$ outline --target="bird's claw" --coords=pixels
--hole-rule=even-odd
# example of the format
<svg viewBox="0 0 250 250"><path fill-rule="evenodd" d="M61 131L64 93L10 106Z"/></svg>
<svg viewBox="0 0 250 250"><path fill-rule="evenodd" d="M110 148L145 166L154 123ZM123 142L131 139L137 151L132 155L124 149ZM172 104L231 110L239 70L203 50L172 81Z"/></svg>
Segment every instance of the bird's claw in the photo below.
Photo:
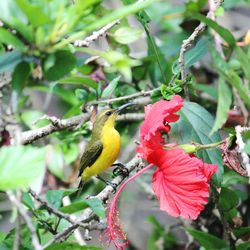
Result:
<svg viewBox="0 0 250 250"><path fill-rule="evenodd" d="M110 185L113 189L113 193L115 194L117 190L118 185L115 183L109 182L108 185Z"/></svg>
<svg viewBox="0 0 250 250"><path fill-rule="evenodd" d="M113 164L113 166L117 166L113 171L113 176L115 177L119 175L123 175L121 176L125 177L129 176L129 171L123 164L119 163L115 164Z"/></svg>
<svg viewBox="0 0 250 250"><path fill-rule="evenodd" d="M118 185L114 183L113 183L110 181L103 179L101 176L97 175L97 178L104 182L106 185L110 185L113 189L113 193L116 193L116 189Z"/></svg>
<svg viewBox="0 0 250 250"><path fill-rule="evenodd" d="M127 168L123 168L117 167L113 170L113 176L115 177L119 175L121 175L125 177L129 176L129 170Z"/></svg>

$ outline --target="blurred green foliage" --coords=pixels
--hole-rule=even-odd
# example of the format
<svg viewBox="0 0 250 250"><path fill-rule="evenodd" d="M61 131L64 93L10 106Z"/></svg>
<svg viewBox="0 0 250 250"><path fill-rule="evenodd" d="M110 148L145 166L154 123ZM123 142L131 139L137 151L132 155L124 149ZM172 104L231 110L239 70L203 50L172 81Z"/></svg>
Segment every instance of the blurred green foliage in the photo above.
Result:
<svg viewBox="0 0 250 250"><path fill-rule="evenodd" d="M219 131L229 119L229 112L237 102L235 90L246 110L250 108L249 82L250 78L250 46L239 47L232 32L204 15L207 11L207 0L188 0L183 4L177 5L164 1L145 0L139 3L133 0L122 0L119 4L119 8L112 7L111 1L89 0L0 0L1 13L0 42L0 74L11 74L11 91L18 96L18 109L14 117L23 130L37 129L51 123L45 119L39 120L44 114L49 113L66 118L81 114L80 106L92 101L125 96L143 91L152 90L151 101L155 102L161 99L169 100L175 93L185 97L178 59L182 43L201 21L209 27L196 38L191 47L185 54L186 83L189 89L191 101L186 101L183 109L179 112L180 120L172 125L170 139L178 143L191 143L209 144L222 140ZM74 197L76 189L72 188L71 174L75 175L75 165L79 164L79 144L83 137L88 140L90 133L89 124L84 124L76 131L59 131L29 146L18 146L0 147L0 191L23 189L22 202L31 216L42 245L71 224L49 213L43 206L37 208L26 188L31 187L39 191L44 184L46 190L44 198L51 206L65 213L78 215L84 208L90 207L98 217L105 218L105 208L99 200ZM218 164L220 170L213 178L211 186L221 189L218 194L212 189L212 197L202 216L188 228L184 225L182 229L192 236L195 249L249 249L249 219L246 214L249 210L245 208L249 201L249 188L247 178L225 168L219 149L208 149L199 152L198 156L208 163ZM147 242L148 250L160 249L158 242L165 249L178 249L184 245L173 231L152 216L147 219L153 228ZM88 47L76 47L74 41L86 39L93 32L118 19L121 23L108 31L105 37L99 38ZM130 144L132 135L138 128L138 123L122 122L118 126L124 144ZM66 242L52 244L47 250L66 249L101 249L94 246L78 246L71 235ZM8 232L0 232L0 249L7 250L12 249L17 230L13 229ZM228 11L239 6L247 6L249 1L227 0L214 14L221 16ZM21 250L32 250L31 236L26 224L21 224ZM103 184L92 185L93 181L87 184L82 196L96 193L102 189ZM219 53L214 45L213 31L218 33L223 42L223 56ZM246 153L250 154L250 135L248 131L242 135ZM226 232L224 225L228 225L235 238L229 242L222 238ZM54 179L55 185L51 187L43 182L46 170ZM63 205L62 199L69 194L72 199L71 205ZM34 99L43 94L42 104L33 105ZM239 226L235 224L235 218L242 218L243 222ZM132 24L126 17L135 15ZM220 215L214 218L214 209L218 210ZM137 107L135 112L143 112L142 107ZM114 103L115 108L124 102ZM51 98L57 100L52 103ZM15 211L12 216L16 218ZM206 228L206 232L201 231Z"/></svg>

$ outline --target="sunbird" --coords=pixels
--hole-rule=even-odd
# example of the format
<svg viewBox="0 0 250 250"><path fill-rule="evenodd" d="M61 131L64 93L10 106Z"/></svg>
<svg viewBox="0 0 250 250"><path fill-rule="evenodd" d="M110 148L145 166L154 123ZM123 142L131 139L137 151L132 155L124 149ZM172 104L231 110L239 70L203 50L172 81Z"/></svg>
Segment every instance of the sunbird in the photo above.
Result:
<svg viewBox="0 0 250 250"><path fill-rule="evenodd" d="M134 104L130 103L127 103L116 109L110 109L99 112L97 115L94 122L93 127L91 138L85 149L81 158L80 165L79 177L82 177L78 187L78 194L80 194L84 184L90 177L95 176L109 184L111 184L104 180L98 175L104 171L111 166L115 162L118 157L120 150L120 135L118 131L114 127L116 119L119 113L125 109ZM116 165L120 166L123 164L118 164ZM113 186L114 190L116 188Z"/></svg>

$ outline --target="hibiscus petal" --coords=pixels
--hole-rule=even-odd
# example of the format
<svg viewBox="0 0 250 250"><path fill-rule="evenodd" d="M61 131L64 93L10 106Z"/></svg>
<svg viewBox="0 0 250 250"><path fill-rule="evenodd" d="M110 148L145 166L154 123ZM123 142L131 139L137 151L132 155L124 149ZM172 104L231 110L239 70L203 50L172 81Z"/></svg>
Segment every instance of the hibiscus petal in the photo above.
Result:
<svg viewBox="0 0 250 250"><path fill-rule="evenodd" d="M150 140L153 135L155 135L156 131L163 130L161 131L169 132L170 130L170 126L166 123L174 122L178 120L179 116L175 114L174 113L178 111L183 105L182 99L179 95L175 95L172 99L171 101L161 100L156 103L151 105L147 105L145 108L145 119L140 128L141 134L141 140Z"/></svg>
<svg viewBox="0 0 250 250"><path fill-rule="evenodd" d="M156 195L160 202L160 208L173 216L181 216L184 218L196 219L200 213L204 208L204 206L207 202L207 198L209 195L209 181L211 177L218 169L216 165L204 163L199 159L193 156L188 155L181 149L165 150L159 149L154 152L154 163L158 167L153 176L152 183L152 187Z"/></svg>

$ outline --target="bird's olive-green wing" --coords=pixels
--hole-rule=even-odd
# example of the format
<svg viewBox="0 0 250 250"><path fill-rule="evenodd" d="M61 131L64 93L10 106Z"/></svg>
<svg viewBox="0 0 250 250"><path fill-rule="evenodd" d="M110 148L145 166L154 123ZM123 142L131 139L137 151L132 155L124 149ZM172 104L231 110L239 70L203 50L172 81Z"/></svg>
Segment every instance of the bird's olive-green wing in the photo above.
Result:
<svg viewBox="0 0 250 250"><path fill-rule="evenodd" d="M93 144L92 143L86 147L86 149L83 154L81 158L79 176L81 176L83 172L86 167L89 167L97 160L101 153L103 149L103 145L102 145L101 141L98 141Z"/></svg>

